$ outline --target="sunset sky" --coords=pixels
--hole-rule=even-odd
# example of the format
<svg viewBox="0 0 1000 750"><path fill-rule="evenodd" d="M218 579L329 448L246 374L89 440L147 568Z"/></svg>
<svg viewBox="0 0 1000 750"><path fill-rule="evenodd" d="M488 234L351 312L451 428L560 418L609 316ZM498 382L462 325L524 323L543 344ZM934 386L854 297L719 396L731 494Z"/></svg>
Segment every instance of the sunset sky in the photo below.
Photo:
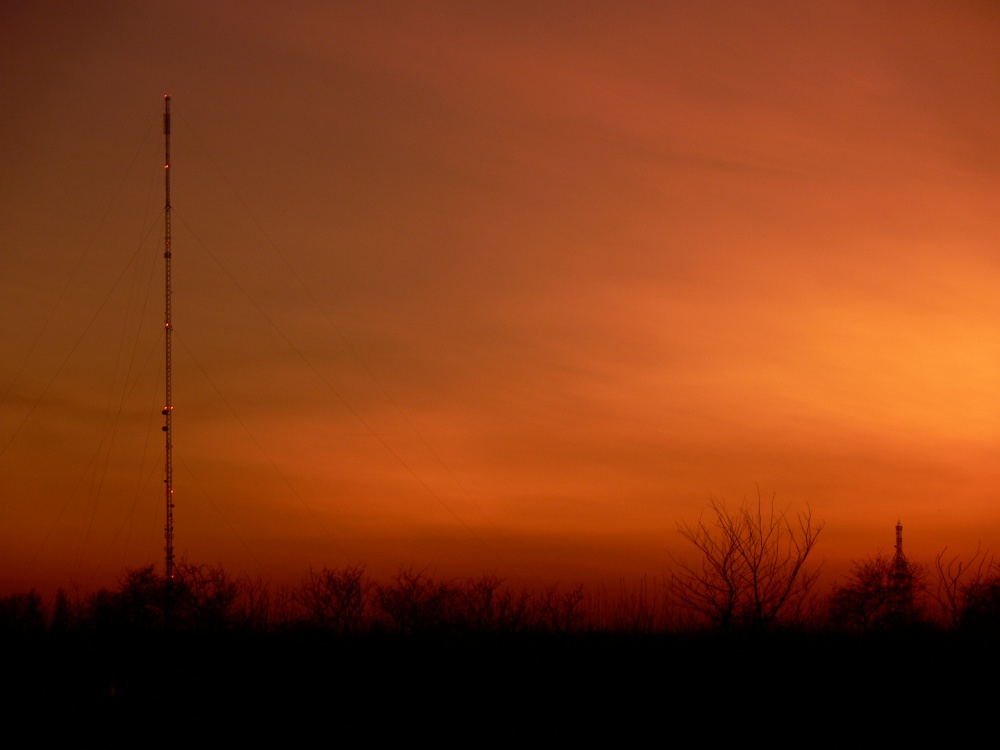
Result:
<svg viewBox="0 0 1000 750"><path fill-rule="evenodd" d="M686 551L676 524L696 521L710 500L763 496L827 523L815 552L832 578L854 558L889 550L900 518L911 557L928 564L942 548L969 555L978 543L1000 550L1000 6L991 2L516 2L74 3L12 1L0 4L0 156L0 404L0 592L61 584L86 590L113 582L123 567L163 562L163 94L172 95L176 555L274 581L295 583L309 568L363 561L375 577L412 565L443 577L495 571L515 583L609 581L659 575Z"/></svg>

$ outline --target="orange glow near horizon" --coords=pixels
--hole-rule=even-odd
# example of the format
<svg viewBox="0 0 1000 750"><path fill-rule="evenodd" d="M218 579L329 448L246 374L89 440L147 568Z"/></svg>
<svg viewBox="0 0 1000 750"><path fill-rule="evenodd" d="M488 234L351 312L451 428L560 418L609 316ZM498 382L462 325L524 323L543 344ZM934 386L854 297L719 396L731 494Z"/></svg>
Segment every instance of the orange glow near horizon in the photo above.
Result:
<svg viewBox="0 0 1000 750"><path fill-rule="evenodd" d="M9 267L1 280L0 471L5 493L0 530L0 591L109 585L124 567L162 562L162 214L158 96L168 83L172 110L174 421L177 556L280 582L295 582L312 567L363 562L376 577L410 565L447 577L495 571L515 583L610 582L660 575L685 550L676 524L695 520L711 498L769 497L827 523L815 551L833 577L855 559L892 547L898 518L912 559L929 563L944 546L960 554L981 544L999 550L1000 354L1000 146L1000 12L979 3L928 8L856 2L744 4L711 1L667 4L538 3L525 6L438 3L280 7L254 1L245 14L185 2L175 11L101 4L50 11L25 5L0 9L0 33L13 75L4 78L6 163L0 232Z"/></svg>

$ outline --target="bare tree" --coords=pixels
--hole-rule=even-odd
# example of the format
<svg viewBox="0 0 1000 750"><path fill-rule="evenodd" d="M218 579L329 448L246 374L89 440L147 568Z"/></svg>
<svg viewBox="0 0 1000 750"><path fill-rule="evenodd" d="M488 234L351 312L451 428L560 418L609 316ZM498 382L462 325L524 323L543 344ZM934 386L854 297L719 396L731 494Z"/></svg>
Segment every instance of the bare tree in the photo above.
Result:
<svg viewBox="0 0 1000 750"><path fill-rule="evenodd" d="M904 560L902 571L893 558L881 552L874 557L855 562L847 582L834 588L829 600L831 621L834 626L849 630L864 632L892 629L911 625L924 619L924 596L927 589L927 576L923 567Z"/></svg>
<svg viewBox="0 0 1000 750"><path fill-rule="evenodd" d="M599 630L621 633L648 633L667 630L669 617L669 601L663 586L643 576L633 585L620 578L617 597L611 595L606 586L602 585L594 595L589 595L586 607L592 626Z"/></svg>
<svg viewBox="0 0 1000 750"><path fill-rule="evenodd" d="M329 569L325 567L318 572L311 569L298 591L296 599L305 609L312 623L340 634L356 633L364 627L369 601L369 594L373 584L365 575L365 567L361 565L350 565L343 568Z"/></svg>
<svg viewBox="0 0 1000 750"><path fill-rule="evenodd" d="M583 586L581 585L567 591L560 591L558 584L545 588L540 597L537 607L537 624L542 628L549 631L562 634L574 632L583 629L585 622L585 613L583 609L584 597Z"/></svg>
<svg viewBox="0 0 1000 750"><path fill-rule="evenodd" d="M1000 622L1000 577L995 570L982 581L967 587L964 593L964 604L961 614L960 626L967 631L979 631L985 633L995 633Z"/></svg>
<svg viewBox="0 0 1000 750"><path fill-rule="evenodd" d="M966 563L957 556L946 558L947 547L935 558L933 574L935 582L933 597L940 608L944 622L949 628L956 628L962 623L963 617L973 604L980 604L984 593L988 592L991 573L994 567L994 557L988 552L978 547L971 559Z"/></svg>
<svg viewBox="0 0 1000 750"><path fill-rule="evenodd" d="M155 573L153 564L138 568L127 568L119 579L119 588L117 592L99 591L93 598L93 606L97 621L135 629L162 627L166 621L169 607L170 596L169 587L165 579Z"/></svg>
<svg viewBox="0 0 1000 750"><path fill-rule="evenodd" d="M261 578L254 579L243 575L237 582L239 588L235 606L237 619L252 630L267 631L272 625L272 606L271 590L268 584Z"/></svg>
<svg viewBox="0 0 1000 750"><path fill-rule="evenodd" d="M730 509L720 500L711 500L708 520L703 516L695 525L678 524L679 533L699 552L700 558L695 564L677 561L671 575L671 593L678 603L720 630L741 629L764 630L778 623L800 622L819 571L807 569L806 564L824 524L814 522L810 510L789 518L789 509L775 509L773 496L769 503L762 503L759 491L756 502L744 500L738 508Z"/></svg>
<svg viewBox="0 0 1000 750"><path fill-rule="evenodd" d="M390 584L376 586L377 602L393 628L404 634L415 634L445 628L454 623L456 611L455 605L459 595L458 589L444 582L436 582L421 571L401 568Z"/></svg>
<svg viewBox="0 0 1000 750"><path fill-rule="evenodd" d="M239 591L238 583L226 573L221 564L212 565L196 564L180 561L175 567L172 595L175 624L199 630L224 629L233 624L234 607Z"/></svg>
<svg viewBox="0 0 1000 750"><path fill-rule="evenodd" d="M523 591L516 593L503 583L505 582L495 574L486 574L476 578L466 579L459 588L459 594L462 625L475 632L507 631L512 632L524 626L528 611L528 593Z"/></svg>
<svg viewBox="0 0 1000 750"><path fill-rule="evenodd" d="M946 549L935 560L934 576L936 584L934 598L942 609L945 622L949 627L962 629L968 631L995 632L1000 619L1000 565L989 552L978 549L966 564L957 557L946 559Z"/></svg>
<svg viewBox="0 0 1000 750"><path fill-rule="evenodd" d="M32 588L28 594L13 594L0 598L0 632L7 634L39 632L44 630L46 618L45 611L41 596Z"/></svg>

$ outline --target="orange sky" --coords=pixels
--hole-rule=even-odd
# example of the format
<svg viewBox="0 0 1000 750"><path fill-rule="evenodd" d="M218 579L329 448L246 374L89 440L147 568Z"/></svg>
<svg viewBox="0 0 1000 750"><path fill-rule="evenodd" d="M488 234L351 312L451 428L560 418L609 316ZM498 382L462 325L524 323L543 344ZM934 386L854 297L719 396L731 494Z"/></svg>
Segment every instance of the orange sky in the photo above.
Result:
<svg viewBox="0 0 1000 750"><path fill-rule="evenodd" d="M711 2L662 3L345 3L147 4L6 2L0 8L3 180L0 184L0 331L0 589L107 584L125 567L162 559L162 94L173 96L176 541L178 555L277 581L295 581L310 567L365 561L376 576L413 564L445 576L495 570L514 581L591 581L659 574L684 549L675 524L694 520L712 496L734 502L761 491L827 522L817 552L834 574L850 559L891 547L898 517L911 555L928 563L940 549L1000 548L1000 404L1000 145L1000 9L991 3Z"/></svg>

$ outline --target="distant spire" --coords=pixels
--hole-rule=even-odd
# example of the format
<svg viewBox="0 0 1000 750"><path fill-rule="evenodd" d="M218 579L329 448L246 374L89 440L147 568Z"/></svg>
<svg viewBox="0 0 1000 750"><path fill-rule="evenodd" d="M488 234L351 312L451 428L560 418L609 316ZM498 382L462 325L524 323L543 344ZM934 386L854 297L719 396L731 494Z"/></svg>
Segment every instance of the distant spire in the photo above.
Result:
<svg viewBox="0 0 1000 750"><path fill-rule="evenodd" d="M893 562L893 573L899 580L907 575L908 569L906 558L903 552L902 532L903 526L898 519L896 527L896 537L895 552Z"/></svg>

